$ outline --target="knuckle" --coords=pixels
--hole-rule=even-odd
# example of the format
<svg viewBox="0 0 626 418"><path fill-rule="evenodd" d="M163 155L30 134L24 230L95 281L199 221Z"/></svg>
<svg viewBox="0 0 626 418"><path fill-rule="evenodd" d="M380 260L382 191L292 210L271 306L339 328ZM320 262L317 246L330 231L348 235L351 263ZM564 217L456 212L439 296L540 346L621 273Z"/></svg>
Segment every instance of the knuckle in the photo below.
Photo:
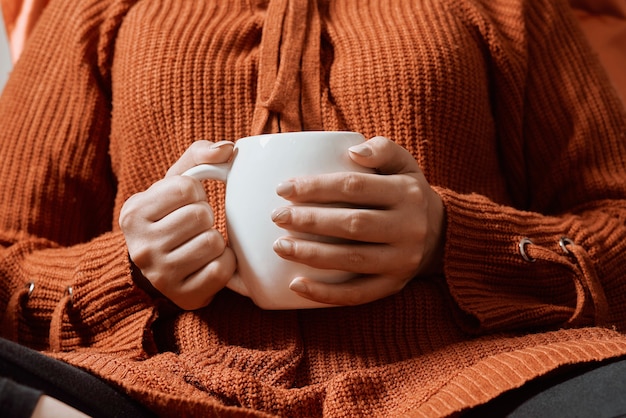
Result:
<svg viewBox="0 0 626 418"><path fill-rule="evenodd" d="M221 263L212 263L215 264L211 272L211 275L214 281L221 284L225 284L232 276L232 272Z"/></svg>
<svg viewBox="0 0 626 418"><path fill-rule="evenodd" d="M315 215L312 211L304 210L306 211L293 211L297 214L296 222L300 224L300 226L306 228L304 229L309 230L317 225L317 219Z"/></svg>
<svg viewBox="0 0 626 418"><path fill-rule="evenodd" d="M405 184L404 189L406 192L406 196L410 196L411 200L421 205L425 200L425 193L424 189L415 179L409 178L407 180L408 184Z"/></svg>
<svg viewBox="0 0 626 418"><path fill-rule="evenodd" d="M141 211L141 205L136 204L137 195L133 195L122 206L118 220L119 225L122 230L128 230L132 229L134 225L136 225L139 220Z"/></svg>
<svg viewBox="0 0 626 418"><path fill-rule="evenodd" d="M207 149L210 143L206 140L196 140L187 148L186 152L190 155L193 162L195 163L199 163L201 159L198 155Z"/></svg>
<svg viewBox="0 0 626 418"><path fill-rule="evenodd" d="M156 258L153 249L146 245L140 244L138 245L128 245L129 256L135 265L143 271L147 270L155 264L153 262Z"/></svg>
<svg viewBox="0 0 626 418"><path fill-rule="evenodd" d="M417 270L421 264L423 260L423 256L421 252L413 252L407 256L407 261L409 269L408 270L412 272Z"/></svg>
<svg viewBox="0 0 626 418"><path fill-rule="evenodd" d="M350 213L346 222L344 222L347 234L351 237L363 232L369 224L365 218L365 214L361 211L356 210Z"/></svg>
<svg viewBox="0 0 626 418"><path fill-rule="evenodd" d="M140 248L136 249L129 246L128 250L130 258L135 265L140 269L144 271L149 264L150 258L151 260L150 252L144 249Z"/></svg>
<svg viewBox="0 0 626 418"><path fill-rule="evenodd" d="M147 273L147 277L156 288L169 297L171 293L175 293L177 288L180 284L181 279L179 269L175 263L169 262L165 259L168 257L159 257L166 260L163 262L153 264Z"/></svg>
<svg viewBox="0 0 626 418"><path fill-rule="evenodd" d="M189 148L190 154L190 161L194 166L208 162L207 156L207 152L210 150L209 146L211 143L206 140L198 140L193 143Z"/></svg>
<svg viewBox="0 0 626 418"><path fill-rule="evenodd" d="M346 260L350 265L358 267L358 266L362 266L365 261L366 261L366 257L361 253L355 250L350 250L346 256Z"/></svg>
<svg viewBox="0 0 626 418"><path fill-rule="evenodd" d="M119 228L120 227L122 231L127 231L131 229L134 224L133 219L132 221L133 215L129 210L125 210L123 206L118 219Z"/></svg>
<svg viewBox="0 0 626 418"><path fill-rule="evenodd" d="M196 180L186 176L177 176L172 181L177 183L175 183L174 193L176 193L179 200L183 202L194 202L200 200L199 192L198 188L200 183Z"/></svg>
<svg viewBox="0 0 626 418"><path fill-rule="evenodd" d="M341 187L342 191L345 195L352 195L362 193L365 187L365 183L364 178L356 173L346 173L342 181Z"/></svg>
<svg viewBox="0 0 626 418"><path fill-rule="evenodd" d="M224 239L220 232L215 229L211 229L202 233L207 247L208 247L215 251L219 252L220 255L225 250L226 244Z"/></svg>
<svg viewBox="0 0 626 418"><path fill-rule="evenodd" d="M412 278L417 274L424 259L422 249L414 249L412 250L406 249L398 253L398 257L404 261L388 269L390 275L397 277L401 287L405 284L402 279L410 280Z"/></svg>
<svg viewBox="0 0 626 418"><path fill-rule="evenodd" d="M213 226L214 220L213 214L211 209L207 202L207 204L193 206L192 215L195 220L195 222L198 226L209 228Z"/></svg>

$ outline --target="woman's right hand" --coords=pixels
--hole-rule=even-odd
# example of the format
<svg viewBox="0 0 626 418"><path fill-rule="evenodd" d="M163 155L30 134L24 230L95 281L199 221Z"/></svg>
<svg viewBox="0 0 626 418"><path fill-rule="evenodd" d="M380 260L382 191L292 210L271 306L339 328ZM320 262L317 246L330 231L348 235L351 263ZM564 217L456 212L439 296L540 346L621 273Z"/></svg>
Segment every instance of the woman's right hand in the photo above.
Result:
<svg viewBox="0 0 626 418"><path fill-rule="evenodd" d="M197 309L208 305L216 293L223 288L232 276L236 267L235 256L218 230L214 228L214 215L201 182L190 177L180 175L188 169L201 163L220 163L228 161L233 152L233 143L226 141L216 143L198 141L193 143L168 171L165 178L155 183L146 190L130 197L121 208L119 223L125 237L131 261L157 290L181 308L188 310Z"/></svg>

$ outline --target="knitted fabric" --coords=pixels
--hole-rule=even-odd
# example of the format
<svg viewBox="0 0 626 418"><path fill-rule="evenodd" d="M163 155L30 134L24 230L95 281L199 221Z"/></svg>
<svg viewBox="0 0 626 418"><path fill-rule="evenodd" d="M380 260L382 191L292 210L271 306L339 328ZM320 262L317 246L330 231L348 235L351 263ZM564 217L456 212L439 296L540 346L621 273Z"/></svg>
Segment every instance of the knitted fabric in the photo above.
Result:
<svg viewBox="0 0 626 418"><path fill-rule="evenodd" d="M55 0L45 9L0 99L0 309L3 335L99 375L163 416L446 416L483 403L534 378L576 363L596 361L626 354L626 229L626 113L564 2L543 0L370 0L203 0ZM252 134L305 129L348 130L389 137L411 152L444 202L447 220L443 270L439 275L414 278L400 293L363 306L295 311L263 311L245 297L224 289L207 308L191 312L176 311L138 286L117 220L124 200L159 180L194 140L233 140ZM213 181L205 186L221 232L225 233L222 184Z"/></svg>

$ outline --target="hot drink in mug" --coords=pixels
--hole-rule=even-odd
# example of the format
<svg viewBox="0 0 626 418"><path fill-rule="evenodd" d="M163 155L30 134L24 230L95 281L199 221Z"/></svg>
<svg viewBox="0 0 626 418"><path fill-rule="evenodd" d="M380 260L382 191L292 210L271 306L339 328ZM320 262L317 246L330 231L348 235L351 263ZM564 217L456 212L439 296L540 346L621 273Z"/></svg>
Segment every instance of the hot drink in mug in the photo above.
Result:
<svg viewBox="0 0 626 418"><path fill-rule="evenodd" d="M228 284L229 288L250 298L259 306L266 309L290 309L324 307L330 306L303 298L289 289L290 282L297 277L304 277L327 282L340 282L349 279L354 274L333 270L318 269L280 258L273 250L273 242L291 232L277 226L270 217L274 209L290 203L276 194L276 188L282 182L295 177L328 173L353 171L368 172L372 171L353 163L347 149L366 140L361 134L353 132L294 132L289 133L269 134L242 138L236 142L233 159L227 164L205 164L194 167L183 174L199 179L212 179L226 182L225 208L227 232L231 246L237 258L237 271Z"/></svg>

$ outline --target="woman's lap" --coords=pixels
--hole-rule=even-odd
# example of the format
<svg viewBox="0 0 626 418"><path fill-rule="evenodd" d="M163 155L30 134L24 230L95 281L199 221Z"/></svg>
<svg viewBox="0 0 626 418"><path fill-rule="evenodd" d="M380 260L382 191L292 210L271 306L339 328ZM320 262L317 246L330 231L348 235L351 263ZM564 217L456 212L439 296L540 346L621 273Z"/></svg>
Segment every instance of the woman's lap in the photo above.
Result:
<svg viewBox="0 0 626 418"><path fill-rule="evenodd" d="M89 415L96 417L136 417L151 416L151 414L135 401L117 390L102 380L82 370L7 340L0 338L0 377L6 378L24 388L30 388L55 398ZM0 398L4 395L0 393Z"/></svg>
<svg viewBox="0 0 626 418"><path fill-rule="evenodd" d="M466 417L498 416L516 418L578 416L609 417L626 416L626 358L595 364L578 365L531 382L518 389L507 392L490 402L467 413ZM152 415L139 404L100 379L79 369L9 341L0 338L0 377L5 378L27 390L18 393L29 394L28 402L35 400L32 389L56 398L92 416L140 417Z"/></svg>

